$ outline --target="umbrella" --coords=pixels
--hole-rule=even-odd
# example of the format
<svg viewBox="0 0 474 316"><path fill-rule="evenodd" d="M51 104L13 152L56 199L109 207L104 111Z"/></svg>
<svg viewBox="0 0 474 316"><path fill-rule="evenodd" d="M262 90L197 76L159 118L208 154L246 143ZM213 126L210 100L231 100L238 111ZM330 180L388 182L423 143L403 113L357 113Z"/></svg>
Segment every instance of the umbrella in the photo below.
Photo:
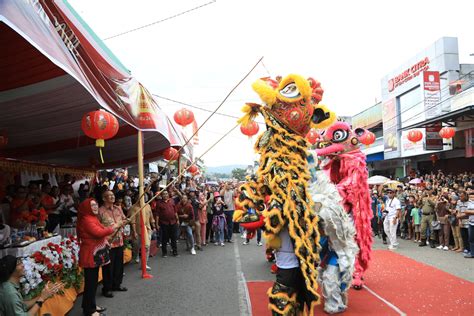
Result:
<svg viewBox="0 0 474 316"><path fill-rule="evenodd" d="M412 179L410 182L409 180L409 184L419 184L423 182L422 180L418 178L416 178Z"/></svg>
<svg viewBox="0 0 474 316"><path fill-rule="evenodd" d="M216 181L207 181L206 184L208 185L212 185L217 186L218 184L218 182Z"/></svg>
<svg viewBox="0 0 474 316"><path fill-rule="evenodd" d="M370 185L374 185L383 184L389 180L387 177L376 175L377 176L373 176L369 178L368 179L368 184Z"/></svg>
<svg viewBox="0 0 474 316"><path fill-rule="evenodd" d="M400 182L395 180L389 180L384 183L384 186L386 186L391 189L396 190L397 186L400 185L404 185Z"/></svg>

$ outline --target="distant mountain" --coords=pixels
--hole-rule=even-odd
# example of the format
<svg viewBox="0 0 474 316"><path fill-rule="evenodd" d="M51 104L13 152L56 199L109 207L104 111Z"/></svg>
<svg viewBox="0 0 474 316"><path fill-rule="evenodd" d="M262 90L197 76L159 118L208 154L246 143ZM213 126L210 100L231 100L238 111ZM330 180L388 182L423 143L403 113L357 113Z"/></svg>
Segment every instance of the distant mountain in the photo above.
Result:
<svg viewBox="0 0 474 316"><path fill-rule="evenodd" d="M208 167L206 169L206 173L210 174L212 173L231 174L232 170L237 168L246 169L247 167L247 165L228 165L224 166Z"/></svg>

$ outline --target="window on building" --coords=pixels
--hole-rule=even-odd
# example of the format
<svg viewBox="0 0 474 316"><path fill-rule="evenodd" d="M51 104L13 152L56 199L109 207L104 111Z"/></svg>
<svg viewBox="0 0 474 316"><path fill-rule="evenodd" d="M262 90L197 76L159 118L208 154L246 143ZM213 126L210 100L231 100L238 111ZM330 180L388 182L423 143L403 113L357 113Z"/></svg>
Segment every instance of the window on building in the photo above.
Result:
<svg viewBox="0 0 474 316"><path fill-rule="evenodd" d="M423 110L424 110L423 95L421 87L418 86L401 95L398 98L400 108L400 112L401 127L403 127L417 123L424 119Z"/></svg>

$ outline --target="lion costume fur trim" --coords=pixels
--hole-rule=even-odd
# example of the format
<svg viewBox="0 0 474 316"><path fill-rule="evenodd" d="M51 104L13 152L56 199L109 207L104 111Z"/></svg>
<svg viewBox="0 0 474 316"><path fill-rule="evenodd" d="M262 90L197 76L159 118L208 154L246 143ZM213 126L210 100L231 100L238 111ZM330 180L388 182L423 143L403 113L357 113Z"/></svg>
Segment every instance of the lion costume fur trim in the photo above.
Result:
<svg viewBox="0 0 474 316"><path fill-rule="evenodd" d="M270 193L269 207L263 211L265 232L264 236L273 249L277 249L282 245L278 235L287 225L289 234L294 242L295 254L300 262L300 267L308 289L319 299L317 277L317 266L320 260L319 255L319 245L318 218L313 209L313 203L307 187L310 176L307 164L306 152L308 144L305 138L290 132L271 116L264 108L260 108L268 130L259 137L254 148L260 155L260 167L256 174L256 181L247 183L241 186L242 193L239 200L244 209L250 207L259 211L263 209L258 205L263 205L266 187Z"/></svg>

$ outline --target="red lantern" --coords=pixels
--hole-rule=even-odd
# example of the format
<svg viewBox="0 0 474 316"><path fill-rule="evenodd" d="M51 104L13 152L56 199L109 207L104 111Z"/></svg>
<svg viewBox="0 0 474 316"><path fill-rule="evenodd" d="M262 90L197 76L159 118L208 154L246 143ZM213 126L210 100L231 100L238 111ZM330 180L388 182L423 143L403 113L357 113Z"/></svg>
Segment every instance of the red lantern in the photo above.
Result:
<svg viewBox="0 0 474 316"><path fill-rule="evenodd" d="M259 129L258 123L254 121L250 121L247 125L241 125L240 128L241 132L245 135L249 136L250 137L255 135L258 133Z"/></svg>
<svg viewBox="0 0 474 316"><path fill-rule="evenodd" d="M432 162L434 166L435 164L438 159L437 155L436 154L432 154L430 157L430 158Z"/></svg>
<svg viewBox="0 0 474 316"><path fill-rule="evenodd" d="M8 143L8 136L6 130L0 130L0 149L6 147Z"/></svg>
<svg viewBox="0 0 474 316"><path fill-rule="evenodd" d="M177 150L172 147L168 147L163 153L163 155L166 160L173 161L177 160L179 158L179 154Z"/></svg>
<svg viewBox="0 0 474 316"><path fill-rule="evenodd" d="M188 169L189 172L193 174L197 172L198 171L198 167L197 166L193 164L194 165L191 165Z"/></svg>
<svg viewBox="0 0 474 316"><path fill-rule="evenodd" d="M419 130L410 130L407 137L411 142L416 143L422 139L423 137L423 135L421 131Z"/></svg>
<svg viewBox="0 0 474 316"><path fill-rule="evenodd" d="M174 118L175 122L180 125L184 127L190 124L194 121L194 116L193 112L188 110L184 108L183 108L174 113Z"/></svg>
<svg viewBox="0 0 474 316"><path fill-rule="evenodd" d="M306 138L310 143L311 145L315 144L317 140L318 140L320 136L316 131L316 130L312 128L308 133L306 136Z"/></svg>
<svg viewBox="0 0 474 316"><path fill-rule="evenodd" d="M454 129L455 128L449 127L443 127L439 132L439 134L442 138L447 139L448 139L452 138L455 134L456 133Z"/></svg>
<svg viewBox="0 0 474 316"><path fill-rule="evenodd" d="M105 146L105 140L112 138L117 134L119 127L119 123L116 117L110 113L103 110L96 111L90 112L83 116L81 124L82 129L86 135L91 138L96 139L96 147L99 147L100 151L100 155L102 163L104 163L101 148Z"/></svg>
<svg viewBox="0 0 474 316"><path fill-rule="evenodd" d="M363 135L363 136L359 138L359 141L363 144L367 146L369 146L374 143L376 138L374 133L372 132L368 132Z"/></svg>

